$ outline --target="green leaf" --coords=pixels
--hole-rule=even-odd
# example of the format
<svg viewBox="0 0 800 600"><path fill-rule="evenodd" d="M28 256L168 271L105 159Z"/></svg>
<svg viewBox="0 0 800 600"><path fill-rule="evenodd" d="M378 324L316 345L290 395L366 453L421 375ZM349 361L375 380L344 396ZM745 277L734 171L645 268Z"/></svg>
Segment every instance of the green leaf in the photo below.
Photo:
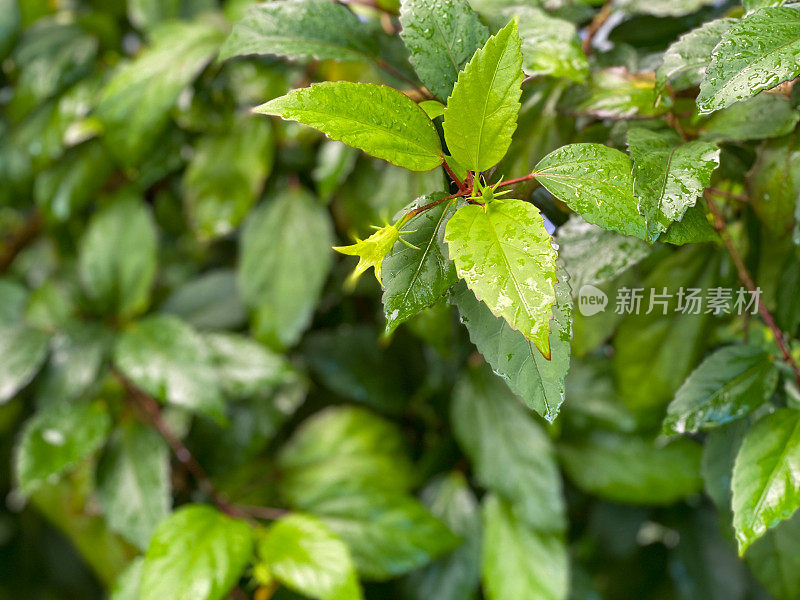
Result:
<svg viewBox="0 0 800 600"><path fill-rule="evenodd" d="M265 395L279 385L288 382L291 378L291 368L285 358L274 353L253 339L243 335L222 332L204 334L203 338L209 349L211 359L222 391L228 399L246 399L261 395Z"/></svg>
<svg viewBox="0 0 800 600"><path fill-rule="evenodd" d="M669 433L683 433L714 428L747 414L768 400L777 386L778 372L769 354L754 346L729 346L721 349L707 357L682 385L668 409L664 424L665 431Z"/></svg>
<svg viewBox="0 0 800 600"><path fill-rule="evenodd" d="M228 517L211 507L200 505L186 505L162 522L156 530L146 554L142 572L140 600L222 600L236 583L251 558L253 547L253 534L248 524Z"/></svg>
<svg viewBox="0 0 800 600"><path fill-rule="evenodd" d="M144 558L140 556L132 560L128 566L124 571L116 580L110 592L110 600L139 600L140 594L141 571L144 563Z"/></svg>
<svg viewBox="0 0 800 600"><path fill-rule="evenodd" d="M717 242L721 239L709 220L710 215L705 207L705 200L702 198L697 201L695 205L687 210L682 220L671 224L665 233L660 236L659 241L676 245L683 245L691 243Z"/></svg>
<svg viewBox="0 0 800 600"><path fill-rule="evenodd" d="M396 493L371 490L360 490L331 496L321 500L309 508L309 512L323 519L330 528L348 545L360 572L366 578L376 580L386 580L419 568L450 551L457 545L458 540L440 521L436 519L416 500L409 496Z"/></svg>
<svg viewBox="0 0 800 600"><path fill-rule="evenodd" d="M675 221L680 221L688 208L694 205L710 182L712 173L719 165L720 150L713 143L698 141L682 143L680 137L670 129L662 133L635 126L628 131L628 148L634 163L634 192L640 198L639 210L647 222L648 240L654 241Z"/></svg>
<svg viewBox="0 0 800 600"><path fill-rule="evenodd" d="M4 60L13 47L17 37L21 23L21 18L20 11L17 0L2 0L0 3L0 60Z"/></svg>
<svg viewBox="0 0 800 600"><path fill-rule="evenodd" d="M668 403L702 357L709 340L707 328L713 316L698 311L686 300L683 306L686 313L678 311L678 291L682 286L686 294L690 288L709 289L719 284L716 279L721 255L709 247L690 245L664 258L638 287L660 293L666 288L671 297L667 301L666 309L656 303L648 315L649 297L645 295L638 314L627 314L619 324L613 343L613 370L619 392L629 407L638 410L660 410Z"/></svg>
<svg viewBox="0 0 800 600"><path fill-rule="evenodd" d="M697 99L697 107L701 114L710 113L755 95L763 90L771 88L800 74L800 64L796 56L800 47L800 12L792 8L769 7L747 15L730 27L715 48Z"/></svg>
<svg viewBox="0 0 800 600"><path fill-rule="evenodd" d="M109 527L143 550L147 548L154 529L169 514L171 502L170 465L169 450L162 438L152 429L136 423L132 423L123 426L116 432L98 466L97 479L97 494Z"/></svg>
<svg viewBox="0 0 800 600"><path fill-rule="evenodd" d="M16 451L14 464L17 483L21 492L27 495L76 465L81 459L97 450L103 445L111 427L111 420L106 406L99 402L80 401L76 402L62 402L40 410L24 424Z"/></svg>
<svg viewBox="0 0 800 600"><path fill-rule="evenodd" d="M414 171L428 171L442 164L441 144L435 128L423 110L404 94L392 88L374 84L339 81L318 83L306 88L297 89L256 108L256 112L297 121L321 131L332 139L341 141L398 166Z"/></svg>
<svg viewBox="0 0 800 600"><path fill-rule="evenodd" d="M8 325L13 325L22 319L24 314L29 295L26 287L8 278L0 278L0 327Z"/></svg>
<svg viewBox="0 0 800 600"><path fill-rule="evenodd" d="M272 165L274 152L271 122L258 118L242 118L237 120L231 129L223 134L210 134L202 138L195 147L195 153L183 176L184 200L190 220L197 234L203 238L216 238L231 233L239 224L258 199Z"/></svg>
<svg viewBox="0 0 800 600"><path fill-rule="evenodd" d="M397 428L391 423L362 408L348 407L330 407L305 421L281 450L277 463L281 472L280 491L292 506L301 510L310 510L320 499L341 494L348 490L369 488L377 490L400 493L410 489L413 479L413 468L408 458L403 440Z"/></svg>
<svg viewBox="0 0 800 600"><path fill-rule="evenodd" d="M47 357L49 336L45 333L20 323L0 326L0 406L12 398L33 379L40 369Z"/></svg>
<svg viewBox="0 0 800 600"><path fill-rule="evenodd" d="M270 346L281 348L294 345L309 324L315 306L331 265L332 226L327 212L304 190L297 188L282 192L250 213L241 233L237 274L238 287L243 301L254 312L252 325L255 335Z"/></svg>
<svg viewBox="0 0 800 600"><path fill-rule="evenodd" d="M544 356L549 359L551 352L549 338L551 317L555 300L556 264L557 255L538 209L534 205L519 200L503 199L484 205L471 204L460 208L447 224L445 235L451 258L455 263L457 273L496 316L504 318L512 328L534 343Z"/></svg>
<svg viewBox="0 0 800 600"><path fill-rule="evenodd" d="M167 315L153 315L130 326L119 339L115 351L114 362L121 372L135 384L160 401L184 408L195 413L203 414L221 423L225 422L225 407L209 350L203 338L188 325L176 317Z"/></svg>
<svg viewBox="0 0 800 600"><path fill-rule="evenodd" d="M482 533L480 507L463 474L456 471L437 478L423 489L421 494L423 502L434 516L441 519L453 532L461 537L461 543L453 552L423 569L410 574L404 585L407 597L414 600L426 600L433 598L440 600L474 600L479 585L481 552L481 539Z"/></svg>
<svg viewBox="0 0 800 600"><path fill-rule="evenodd" d="M740 556L744 554L748 547L771 528L792 516L800 506L800 411L782 409L762 419L748 431L736 459L732 478L734 523Z"/></svg>
<svg viewBox="0 0 800 600"><path fill-rule="evenodd" d="M755 163L747 175L748 191L753 208L761 221L773 235L784 236L790 231L795 221L794 213L798 195L797 191L800 187L800 150L797 146L797 134L768 141L761 148Z"/></svg>
<svg viewBox="0 0 800 600"><path fill-rule="evenodd" d="M443 116L446 106L437 100L425 100L417 104L425 113L432 120L438 117ZM458 176L458 172L453 165L450 165L456 173ZM449 162L450 157L447 157Z"/></svg>
<svg viewBox="0 0 800 600"><path fill-rule="evenodd" d="M455 287L453 298L472 341L496 374L503 378L511 390L529 407L551 422L558 416L560 407L564 400L564 383L570 362L571 319L572 305L568 285L564 282L566 278L564 272L555 286L556 304L554 308L554 316L550 323L550 340L551 356L550 360L545 359L521 333L512 329L505 320L494 316L485 304L477 300L474 294L464 285Z"/></svg>
<svg viewBox="0 0 800 600"><path fill-rule="evenodd" d="M169 120L169 112L186 86L196 77L217 51L224 35L217 27L204 22L191 23L177 21L165 23L152 31L151 45L131 62L120 67L103 92L96 112L105 127L105 137L108 149L126 165L132 165L141 161L152 147Z"/></svg>
<svg viewBox="0 0 800 600"><path fill-rule="evenodd" d="M521 85L523 77L519 33L516 19L512 21L487 41L483 48L477 51L460 74L445 109L443 129L448 148L456 161L468 169L478 172L488 169L498 163L506 153L515 130L520 107Z"/></svg>
<svg viewBox="0 0 800 600"><path fill-rule="evenodd" d="M272 2L252 5L242 19L234 24L233 30L220 51L220 59L224 60L236 56L252 54L268 54L297 59L329 59L347 61L370 61L377 58L378 48L367 27L359 21L358 17L344 5L323 0L277 0Z"/></svg>
<svg viewBox="0 0 800 600"><path fill-rule="evenodd" d="M306 515L292 514L277 521L259 541L257 547L259 559L257 566L264 566L281 583L304 596L321 600L360 600L362 596L354 564L347 547L322 521Z"/></svg>
<svg viewBox="0 0 800 600"><path fill-rule="evenodd" d="M574 89L561 105L563 109L575 114L593 116L598 118L619 119L645 118L663 115L671 108L672 100L670 96L663 96L659 99L655 86L655 79L652 73L631 73L624 67L612 67L593 71L589 87Z"/></svg>
<svg viewBox="0 0 800 600"><path fill-rule="evenodd" d="M203 12L214 8L213 0L128 0L127 12L129 20L137 27L148 31L165 21L182 19L190 19Z"/></svg>
<svg viewBox="0 0 800 600"><path fill-rule="evenodd" d="M453 393L450 415L456 439L473 464L476 477L480 484L510 501L518 518L537 530L555 532L564 530L566 523L564 501L562 497L561 484L552 446L545 432L499 381L485 370L472 373L461 378Z"/></svg>
<svg viewBox="0 0 800 600"><path fill-rule="evenodd" d="M521 40L521 50L523 58L522 67L527 76L549 76L569 79L578 82L584 81L589 74L589 66L587 58L582 49L575 25L565 20L553 17L543 10L530 6L517 6L503 10L500 14L506 19L516 16L519 20L519 33Z"/></svg>
<svg viewBox="0 0 800 600"><path fill-rule="evenodd" d="M783 136L792 132L800 119L800 113L793 106L791 101L787 98L771 94L760 94L748 100L736 103L724 110L713 114L704 126L701 137L708 140L730 142L757 140Z"/></svg>
<svg viewBox="0 0 800 600"><path fill-rule="evenodd" d="M584 284L597 285L610 280L637 263L649 254L651 248L641 240L607 231L585 221L577 216L572 216L569 220L558 228L556 240L559 247L559 258L565 262L565 268L569 275L569 284L574 293L578 293Z"/></svg>
<svg viewBox="0 0 800 600"><path fill-rule="evenodd" d="M204 273L193 279L187 281L172 291L159 310L178 316L197 329L237 329L247 321L246 309L238 295L235 272L230 269L218 269Z"/></svg>
<svg viewBox="0 0 800 600"><path fill-rule="evenodd" d="M484 531L482 576L487 600L567 600L569 583L569 561L565 543L560 536L532 529L519 519L510 505L494 495L488 495L483 502Z"/></svg>
<svg viewBox="0 0 800 600"><path fill-rule="evenodd" d="M445 225L455 210L456 201L448 201L421 213L410 219L404 227L412 232L402 238L419 249L409 247L400 242L395 243L393 250L383 261L382 269L385 274L383 300L384 311L386 318L386 333L391 334L399 325L439 300L457 279L454 266L448 257L444 242ZM445 195L440 193L421 197L406 207L404 212L440 199Z"/></svg>
<svg viewBox="0 0 800 600"><path fill-rule="evenodd" d="M465 0L403 0L401 4L400 21L402 26L401 37L410 53L410 60L422 82L438 99L445 101L449 97L460 72L476 51L483 46L489 37L489 32Z"/></svg>
<svg viewBox="0 0 800 600"><path fill-rule="evenodd" d="M79 276L87 297L93 306L102 314L116 314L123 318L129 318L145 310L149 302L150 292L155 278L157 265L157 233L153 219L144 202L138 196L119 200L93 217L85 234L81 239L78 261Z"/></svg>
<svg viewBox="0 0 800 600"><path fill-rule="evenodd" d="M713 3L713 0L621 0L613 4L632 14L647 14L662 17L667 17L671 16L676 17L687 15L696 12L702 7Z"/></svg>
<svg viewBox="0 0 800 600"><path fill-rule="evenodd" d="M534 168L533 174L537 181L558 199L564 202L587 221L623 234L645 239L646 235L645 219L637 211L638 202L633 192L632 162L624 153L600 144L581 143L564 146L544 157Z"/></svg>
<svg viewBox="0 0 800 600"><path fill-rule="evenodd" d="M346 246L339 246L332 248L342 254L359 257L359 261L348 280L349 286L354 286L362 274L370 268L374 268L374 274L379 284L383 285L381 276L383 260L392 250L401 237L401 232L396 225L387 225L381 228L364 240L356 239L356 243Z"/></svg>
<svg viewBox="0 0 800 600"><path fill-rule="evenodd" d="M710 21L681 36L677 41L671 44L664 53L661 64L656 71L656 93L660 95L668 82L673 90L680 91L700 84L703 79L710 60L712 52L724 33L735 23L735 19L723 18Z"/></svg>
<svg viewBox="0 0 800 600"><path fill-rule="evenodd" d="M359 153L342 143L334 140L327 140L320 146L317 156L317 163L312 173L312 177L315 181L317 194L320 200L327 203L352 172L355 166ZM424 110L424 102L419 105Z"/></svg>
<svg viewBox="0 0 800 600"><path fill-rule="evenodd" d="M655 439L600 430L596 430L578 440L566 442L559 446L560 457L566 474L578 488L587 493L608 501L636 505L669 505L702 489L702 480L700 475L701 445L689 440L679 439L664 446L657 445Z"/></svg>
<svg viewBox="0 0 800 600"><path fill-rule="evenodd" d="M795 600L800 594L800 514L795 514L792 518L782 522L770 530L750 547L747 553L746 560L756 578L764 585L777 600Z"/></svg>

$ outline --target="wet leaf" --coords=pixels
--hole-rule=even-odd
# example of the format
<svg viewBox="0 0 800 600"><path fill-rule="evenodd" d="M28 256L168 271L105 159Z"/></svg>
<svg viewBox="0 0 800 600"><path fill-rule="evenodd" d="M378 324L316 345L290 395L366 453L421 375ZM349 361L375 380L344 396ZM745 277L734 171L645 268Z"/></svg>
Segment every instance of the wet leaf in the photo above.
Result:
<svg viewBox="0 0 800 600"><path fill-rule="evenodd" d="M389 87L372 84L339 81L320 83L293 91L256 108L256 112L297 121L321 131L330 137L394 164L413 171L428 171L442 164L441 144L436 130L424 111L402 93Z"/></svg>
<svg viewBox="0 0 800 600"><path fill-rule="evenodd" d="M504 318L512 328L534 343L546 358L550 358L549 326L555 300L556 264L557 255L538 209L531 204L519 200L503 199L484 205L468 205L460 208L447 224L445 235L451 259L455 262L457 272L479 299L483 301L496 316Z"/></svg>
<svg viewBox="0 0 800 600"><path fill-rule="evenodd" d="M520 107L521 86L523 75L521 69L522 59L517 21L512 20L475 53L459 76L444 112L444 133L448 148L455 160L469 170L480 172L490 168L502 159L509 147Z"/></svg>
<svg viewBox="0 0 800 600"><path fill-rule="evenodd" d="M734 24L724 33L720 42L714 49L707 73L700 87L700 93L697 98L697 106L700 113L710 113L755 95L763 90L771 88L800 74L800 63L796 57L800 42L800 13L792 8L778 7L769 7L749 14Z"/></svg>

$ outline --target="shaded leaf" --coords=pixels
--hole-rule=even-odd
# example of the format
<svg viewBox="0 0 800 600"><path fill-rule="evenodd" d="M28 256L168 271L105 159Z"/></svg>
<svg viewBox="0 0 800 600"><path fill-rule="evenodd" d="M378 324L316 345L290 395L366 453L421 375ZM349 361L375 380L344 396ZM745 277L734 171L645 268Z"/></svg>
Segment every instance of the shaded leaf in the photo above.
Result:
<svg viewBox="0 0 800 600"><path fill-rule="evenodd" d="M23 324L0 325L0 406L14 397L18 391L27 385L36 375L47 357L49 336L45 333Z"/></svg>
<svg viewBox="0 0 800 600"><path fill-rule="evenodd" d="M789 99L771 94L760 94L750 99L736 103L724 110L717 112L707 121L701 134L701 138L716 141L732 142L764 139L781 136L791 133L800 119L800 111L796 110Z"/></svg>

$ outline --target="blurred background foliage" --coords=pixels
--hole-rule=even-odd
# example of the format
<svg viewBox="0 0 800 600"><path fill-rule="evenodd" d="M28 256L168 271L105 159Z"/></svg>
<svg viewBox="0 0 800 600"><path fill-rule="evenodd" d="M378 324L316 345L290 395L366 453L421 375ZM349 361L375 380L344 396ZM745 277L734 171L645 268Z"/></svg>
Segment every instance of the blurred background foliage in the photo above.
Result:
<svg viewBox="0 0 800 600"><path fill-rule="evenodd" d="M699 440L659 438L661 418L676 389L708 350L742 332L742 318L604 314L590 319L575 314L574 356L562 415L552 427L523 408L483 364L446 300L385 337L378 285L366 277L350 292L343 284L353 263L334 256L329 247L368 233L418 196L446 185L442 172L414 174L372 159L301 126L251 115L250 107L314 81L346 79L404 86L413 75L393 30L398 5L392 0L350 5L373 34L381 60L371 62L293 61L259 56L216 61L221 42L251 2L246 0L0 0L0 326L0 599L101 598L147 543L151 529L130 526L120 516L131 497L113 475L140 450L155 464L155 516L185 502L209 500L132 403L119 371L138 373L148 394L171 398L162 415L226 496L245 505L311 507L323 489L369 479L384 491L416 495L463 540L457 551L431 564L425 545L411 559L393 556L400 543L388 536L383 549L350 547L364 576L366 598L467 599L478 593L482 496L485 519L507 520L520 532L530 523L563 522L571 570L571 600L740 600L770 597L760 580L779 598L794 599L800 586L798 517L773 530L742 563L731 544L729 478L740 422ZM600 141L623 146L626 116L648 116L653 98L632 79L609 72L588 88L543 78L526 85L519 129L500 173L522 174L547 152L571 141ZM627 11L607 32L593 64L647 72L674 37L733 7L684 1L627 3ZM648 248L601 286L612 299L620 286L734 286L735 275L727 257L713 244ZM798 329L797 304L777 282L797 277L790 227L793 203L774 204L788 215L759 215L760 205L742 207L740 237L753 246L748 261L785 327ZM725 146L721 171L736 189L748 179L755 195L784 194L786 167L794 178L797 164L792 133L798 114L788 103L771 141L747 140ZM558 16L583 26L592 18L593 4L555 0L542 5ZM557 226L567 221L566 210L542 190L523 189ZM363 474L346 453L354 439L374 456ZM505 6L504 0L474 2L487 23ZM321 469L301 469L303 452L331 455ZM59 442L71 424L82 431L81 450ZM27 490L13 475L12 463L28 455ZM482 548L499 558L515 552L502 537ZM326 408L316 425L297 426ZM707 126L724 140L727 125ZM242 594L255 593L249 573ZM274 598L296 597L281 589Z"/></svg>

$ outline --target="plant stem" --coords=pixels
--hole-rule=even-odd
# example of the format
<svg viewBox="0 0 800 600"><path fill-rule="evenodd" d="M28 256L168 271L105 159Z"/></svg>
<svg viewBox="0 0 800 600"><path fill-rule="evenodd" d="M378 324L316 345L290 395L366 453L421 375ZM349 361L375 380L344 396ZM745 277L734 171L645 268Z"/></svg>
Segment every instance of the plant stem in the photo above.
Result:
<svg viewBox="0 0 800 600"><path fill-rule="evenodd" d="M115 369L114 374L124 387L128 397L167 443L178 461L193 477L201 489L221 511L232 517L243 519L253 523L253 518L276 519L288 512L283 509L265 507L243 506L232 503L218 490L205 470L196 459L188 448L172 430L163 418L161 408L158 402L139 388L120 372Z"/></svg>
<svg viewBox="0 0 800 600"><path fill-rule="evenodd" d="M603 5L598 13L597 12L590 23L586 28L586 35L582 42L582 48L587 57L592 53L592 44L594 37L602 26L611 15L611 1L609 0Z"/></svg>
<svg viewBox="0 0 800 600"><path fill-rule="evenodd" d="M705 197L715 222L715 230L720 234L737 270L739 279L751 293L757 294L758 292L753 280L746 266L727 229L727 223L712 198L712 194L707 190ZM772 333L780 350L785 362L789 365L794 373L796 381L800 386L800 367L792 356L786 344L787 335L776 325L774 318L759 297L758 302L758 308L763 320Z"/></svg>
<svg viewBox="0 0 800 600"><path fill-rule="evenodd" d="M498 183L495 187L504 187L528 181L535 179L535 174L528 174L528 175L509 180Z"/></svg>
<svg viewBox="0 0 800 600"><path fill-rule="evenodd" d="M460 191L464 189L464 182L462 182L454 172L450 166L447 161L443 156L443 166L448 175L449 175Z"/></svg>
<svg viewBox="0 0 800 600"><path fill-rule="evenodd" d="M35 239L41 231L43 226L43 220L39 212L34 210L28 217L21 227L10 234L0 250L0 273L4 273L10 266L13 262L17 255Z"/></svg>

